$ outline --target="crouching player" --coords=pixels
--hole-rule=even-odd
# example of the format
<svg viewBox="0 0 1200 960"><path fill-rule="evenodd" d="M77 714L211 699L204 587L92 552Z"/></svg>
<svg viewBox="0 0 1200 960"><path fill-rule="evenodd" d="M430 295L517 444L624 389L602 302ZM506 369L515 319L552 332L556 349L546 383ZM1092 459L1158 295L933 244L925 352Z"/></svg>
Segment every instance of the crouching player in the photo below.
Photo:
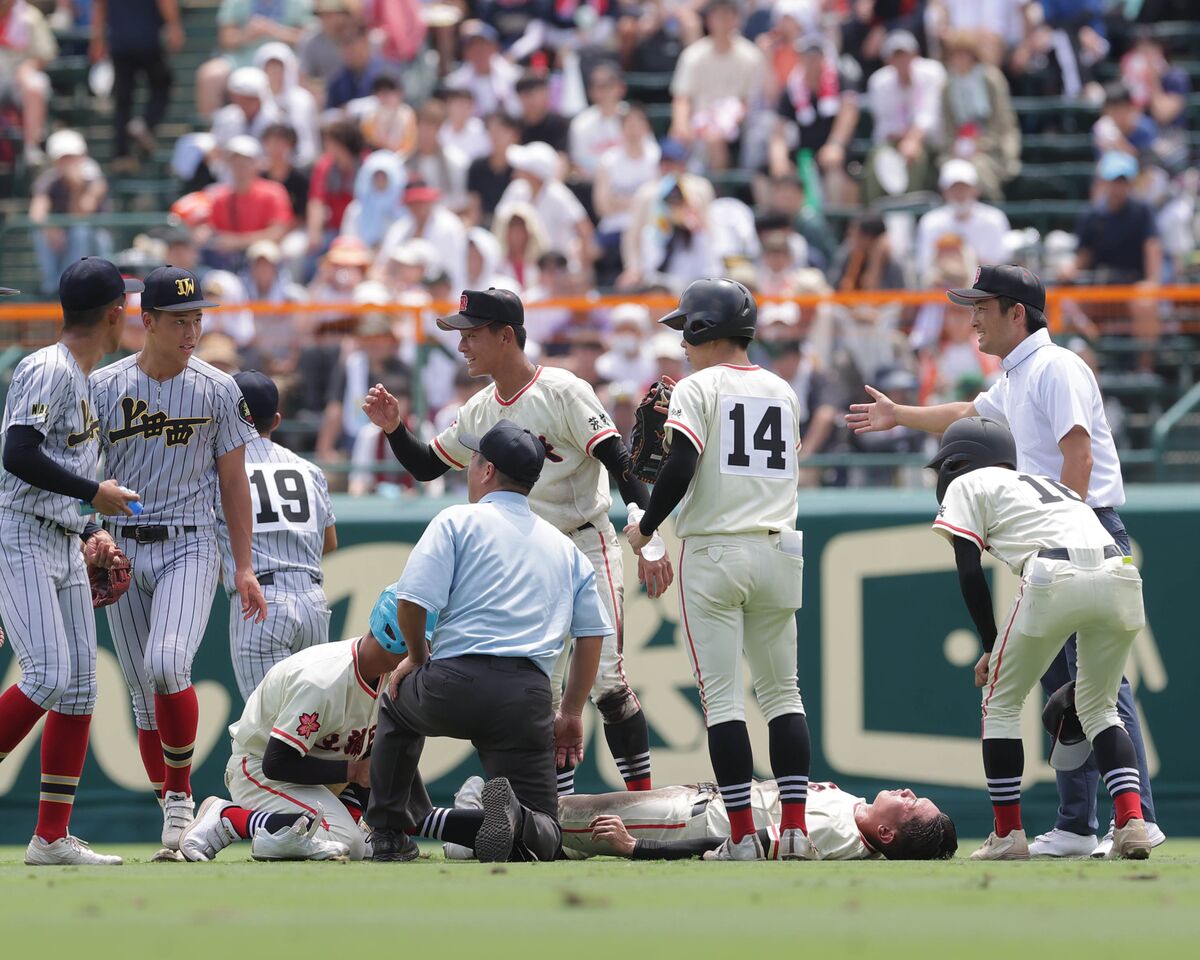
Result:
<svg viewBox="0 0 1200 960"><path fill-rule="evenodd" d="M370 841L359 825L362 807L349 796L369 786L369 753L377 723L377 693L381 680L403 660L407 652L396 623L396 598L389 588L372 610L370 632L361 637L307 648L275 665L248 699L241 718L230 727L233 751L224 776L231 800L209 797L181 838L180 851L190 861L212 860L222 849L240 839L252 839L252 855L256 860L369 859Z"/></svg>

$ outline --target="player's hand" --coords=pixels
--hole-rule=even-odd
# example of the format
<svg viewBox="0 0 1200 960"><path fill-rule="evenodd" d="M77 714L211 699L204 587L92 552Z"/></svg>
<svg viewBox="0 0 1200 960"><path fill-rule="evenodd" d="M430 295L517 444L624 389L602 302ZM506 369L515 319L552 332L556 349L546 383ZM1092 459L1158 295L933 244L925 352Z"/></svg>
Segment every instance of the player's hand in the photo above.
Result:
<svg viewBox="0 0 1200 960"><path fill-rule="evenodd" d="M649 598L655 599L663 595L673 581L673 569L669 559L665 556L657 561L649 561L639 555L638 560L638 573L639 581L645 585Z"/></svg>
<svg viewBox="0 0 1200 960"><path fill-rule="evenodd" d="M644 535L641 531L638 524L630 523L624 529L624 533L634 551L639 554L640 561L640 551L650 541L651 537ZM641 569L639 563L639 577Z"/></svg>
<svg viewBox="0 0 1200 960"><path fill-rule="evenodd" d="M664 389L660 391L658 400L655 404L655 410L664 414L669 414L669 403L674 388L677 382L672 378L665 375L659 376L659 382Z"/></svg>
<svg viewBox="0 0 1200 960"><path fill-rule="evenodd" d="M555 754L557 768L574 767L584 759L583 728L582 715L566 713L560 709L554 720Z"/></svg>
<svg viewBox="0 0 1200 960"><path fill-rule="evenodd" d="M125 559L111 535L106 531L99 531L89 538L83 548L85 563L91 566L109 569L118 557Z"/></svg>
<svg viewBox="0 0 1200 960"><path fill-rule="evenodd" d="M366 788L370 788L370 761L369 756L348 761L347 772L348 782Z"/></svg>
<svg viewBox="0 0 1200 960"><path fill-rule="evenodd" d="M982 686L988 682L988 668L991 663L991 653L984 649L983 655L976 662L976 686Z"/></svg>
<svg viewBox="0 0 1200 960"><path fill-rule="evenodd" d="M393 700L397 697L400 684L404 679L418 668L418 664L410 657L406 657L390 675L387 686L387 691L389 698Z"/></svg>
<svg viewBox="0 0 1200 960"><path fill-rule="evenodd" d="M381 384L377 384L369 389L367 396L362 406L362 410L372 422L389 434L399 428L401 421L399 401Z"/></svg>
<svg viewBox="0 0 1200 960"><path fill-rule="evenodd" d="M851 404L849 413L844 418L847 425L857 434L887 430L897 426L895 404L885 395L869 385L865 385L866 392L875 399L873 403L859 404Z"/></svg>
<svg viewBox="0 0 1200 960"><path fill-rule="evenodd" d="M124 491L118 481L111 478L100 483L96 496L92 499L91 504L99 514L110 516L133 516L132 511L125 505L129 502L140 500L140 496L136 493Z"/></svg>
<svg viewBox="0 0 1200 960"><path fill-rule="evenodd" d="M632 857L636 842L630 834L619 816L611 815L603 815L594 819L590 825L593 842L603 847L607 847L614 855L625 857Z"/></svg>
<svg viewBox="0 0 1200 960"><path fill-rule="evenodd" d="M165 38L167 50L172 53L178 53L185 47L185 36L181 25L177 22L167 25L165 33Z"/></svg>
<svg viewBox="0 0 1200 960"><path fill-rule="evenodd" d="M260 585L253 571L247 567L236 571L234 578L234 585L241 599L243 619L249 620L253 619L255 623L262 623L267 618L267 604Z"/></svg>

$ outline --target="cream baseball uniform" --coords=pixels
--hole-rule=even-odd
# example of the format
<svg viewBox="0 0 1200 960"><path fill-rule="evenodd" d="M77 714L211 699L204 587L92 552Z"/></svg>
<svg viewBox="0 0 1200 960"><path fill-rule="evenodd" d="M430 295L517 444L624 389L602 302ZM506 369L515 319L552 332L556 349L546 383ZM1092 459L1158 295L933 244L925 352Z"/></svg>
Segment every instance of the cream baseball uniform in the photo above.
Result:
<svg viewBox="0 0 1200 960"><path fill-rule="evenodd" d="M1025 698L1054 659L1071 632L1077 633L1078 675L1074 702L1088 739L1119 722L1115 700L1129 649L1144 623L1141 577L1129 558L1125 558L1094 513L1073 491L1057 481L992 466L972 471L950 482L933 528L945 538L965 537L1009 566L1022 579L1020 591L996 640L982 697L983 737L1019 739L1021 735L1019 717ZM1066 549L1066 559L1039 557L1040 551Z"/></svg>
<svg viewBox="0 0 1200 960"><path fill-rule="evenodd" d="M273 666L248 699L241 717L229 727L233 750L224 776L233 803L251 810L276 813L314 813L319 806L323 811L323 838L348 844L351 859L363 860L368 851L365 835L329 786L292 784L270 780L262 772L261 762L271 738L278 739L304 755L329 760L354 760L364 755L374 741L377 719L377 692L359 673L357 650L360 637L309 647Z"/></svg>
<svg viewBox="0 0 1200 960"><path fill-rule="evenodd" d="M570 796L558 800L563 849L571 860L605 854L607 849L591 840L591 822L600 815L619 815L634 838L660 841L729 837L729 820L720 794L714 783L667 787L644 792ZM882 857L863 838L855 819L855 809L867 801L826 782L809 783L806 816L809 838L824 860L862 860ZM772 841L767 859L778 857L778 826L782 814L779 790L775 781L753 781L751 788L751 804L756 829L766 830Z"/></svg>
<svg viewBox="0 0 1200 960"><path fill-rule="evenodd" d="M792 388L781 378L759 367L718 364L687 376L675 386L669 406L666 443L690 442L700 451L696 473L682 501L675 529L682 542L678 571L682 624L708 727L744 719L742 653L748 659L756 695L765 719L804 711L797 683L797 631L794 612L801 606L803 562L795 529L797 506L797 453L800 445L798 401Z"/></svg>
<svg viewBox="0 0 1200 960"><path fill-rule="evenodd" d="M504 417L540 437L548 450L541 476L528 497L531 511L567 535L591 562L597 574L597 588L617 632L604 638L600 664L592 692L593 703L629 688L623 667L623 565L621 549L608 513L612 503L606 468L592 456L596 445L619 434L590 385L565 369L538 366L531 381L506 402L492 384L473 395L460 409L457 420L434 439L432 446L437 455L453 469L465 469L472 454L458 439L462 432L480 437ZM561 694L566 658L564 654L552 683L556 706ZM627 710L632 715L640 706L632 696Z"/></svg>

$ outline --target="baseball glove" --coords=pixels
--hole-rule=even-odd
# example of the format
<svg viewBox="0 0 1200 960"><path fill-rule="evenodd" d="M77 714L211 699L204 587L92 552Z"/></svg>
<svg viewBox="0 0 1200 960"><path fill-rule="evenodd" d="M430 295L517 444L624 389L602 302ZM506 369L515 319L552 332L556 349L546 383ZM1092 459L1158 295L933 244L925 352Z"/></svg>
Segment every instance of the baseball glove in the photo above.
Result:
<svg viewBox="0 0 1200 960"><path fill-rule="evenodd" d="M655 483L664 458L665 425L672 386L656 381L649 389L636 410L632 438L631 462L633 474L638 478L649 483Z"/></svg>
<svg viewBox="0 0 1200 960"><path fill-rule="evenodd" d="M106 567L91 563L87 567L92 596L93 609L110 605L118 601L131 586L131 565L128 559L118 548L114 548L115 556L110 567Z"/></svg>

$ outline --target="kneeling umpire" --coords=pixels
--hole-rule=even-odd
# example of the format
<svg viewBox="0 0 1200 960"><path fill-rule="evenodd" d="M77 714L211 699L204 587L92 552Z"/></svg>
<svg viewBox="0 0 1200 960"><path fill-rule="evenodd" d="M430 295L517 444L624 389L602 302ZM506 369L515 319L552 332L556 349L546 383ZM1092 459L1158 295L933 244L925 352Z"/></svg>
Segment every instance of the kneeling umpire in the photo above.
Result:
<svg viewBox="0 0 1200 960"><path fill-rule="evenodd" d="M438 837L475 848L480 861L551 860L559 849L555 764L582 759L582 710L595 677L603 638L613 632L597 592L593 566L564 534L530 512L527 497L545 462L545 446L528 431L502 419L481 438L462 436L460 441L474 452L467 472L470 504L450 507L434 518L413 551L396 587L398 624L410 657L382 701L371 763L371 799L368 813L375 860L411 860L418 852L408 833L429 833L429 821L436 821ZM476 747L488 781L483 790L483 810L434 810L416 771L427 735L470 740ZM577 638L570 676L558 715L553 714L550 677L568 635ZM439 613L429 652L424 633L427 610Z"/></svg>

